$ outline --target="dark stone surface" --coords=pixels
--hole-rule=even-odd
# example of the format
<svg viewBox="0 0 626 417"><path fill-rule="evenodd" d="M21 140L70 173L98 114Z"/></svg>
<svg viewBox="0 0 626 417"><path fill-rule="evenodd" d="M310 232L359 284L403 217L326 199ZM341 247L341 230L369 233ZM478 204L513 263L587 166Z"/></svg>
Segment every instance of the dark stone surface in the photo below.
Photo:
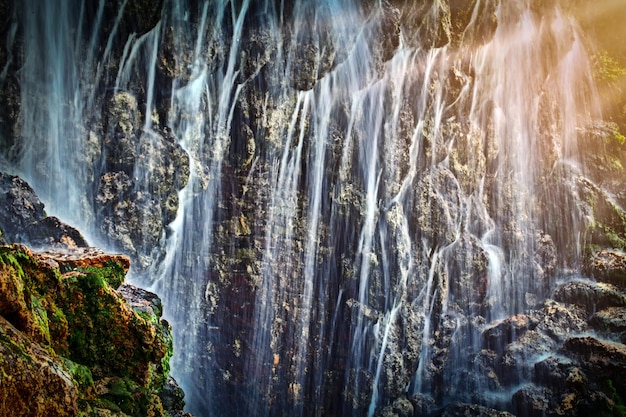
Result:
<svg viewBox="0 0 626 417"><path fill-rule="evenodd" d="M6 242L11 243L25 243L37 247L86 247L87 243L78 230L62 222L58 218L47 216L44 210L44 206L27 182L16 176L0 173L0 229Z"/></svg>

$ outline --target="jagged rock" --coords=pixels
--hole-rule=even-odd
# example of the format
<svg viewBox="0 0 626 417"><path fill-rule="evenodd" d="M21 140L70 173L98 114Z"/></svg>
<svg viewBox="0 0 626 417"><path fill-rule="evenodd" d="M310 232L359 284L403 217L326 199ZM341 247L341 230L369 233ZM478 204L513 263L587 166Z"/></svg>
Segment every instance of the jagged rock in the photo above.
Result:
<svg viewBox="0 0 626 417"><path fill-rule="evenodd" d="M473 391L473 397L479 403L489 403L488 398L484 398L485 395L489 396L488 392L497 392L503 390L503 381L501 381L501 377L496 371L501 369L501 363L499 354L492 350L488 349L483 349L472 357L469 358L473 366L471 370L468 370L461 375L460 380L460 384L467 384L467 386L476 387Z"/></svg>
<svg viewBox="0 0 626 417"><path fill-rule="evenodd" d="M161 237L164 228L163 217L159 201L147 193L139 192L135 189L135 186L126 173L122 172L110 173L105 173L101 178L98 199L101 203L98 214L100 221L100 229L113 243L118 248L133 257L135 261L139 262L139 267L145 267L150 261L147 251L155 245Z"/></svg>
<svg viewBox="0 0 626 417"><path fill-rule="evenodd" d="M384 407L377 411L375 415L377 417L412 417L414 414L414 406L407 398L401 397L394 401L391 405Z"/></svg>
<svg viewBox="0 0 626 417"><path fill-rule="evenodd" d="M436 168L431 175L426 175L415 184L415 192L419 199L418 205L409 224L413 227L435 246L439 245L443 246L452 243L456 238L456 223L460 215L459 184L457 180L449 170Z"/></svg>
<svg viewBox="0 0 626 417"><path fill-rule="evenodd" d="M126 255L105 253L102 249L91 247L85 248L53 249L35 252L32 256L36 257L39 260L43 261L51 268L58 268L64 272L79 268L103 268L114 263L119 265L126 274L130 268L130 260ZM122 284L123 276L120 275L113 281L110 276L107 281L115 290Z"/></svg>
<svg viewBox="0 0 626 417"><path fill-rule="evenodd" d="M570 359L549 359L546 364L538 364L537 371L550 378L547 380L559 394L552 397L559 403L553 404L551 412L546 415L566 415L579 416L586 415L609 416L620 415L623 407L623 397L626 390L623 374L626 364L626 346L620 343L616 343L600 340L590 336L583 336L569 338L558 352Z"/></svg>
<svg viewBox="0 0 626 417"><path fill-rule="evenodd" d="M501 359L501 375L500 380L507 384L513 383L526 380L530 377L531 371L528 367L534 359L553 351L556 347L556 342L543 333L533 330L529 330L513 342L507 345Z"/></svg>
<svg viewBox="0 0 626 417"><path fill-rule="evenodd" d="M555 300L565 303L575 304L585 308L589 313L610 307L626 306L626 295L612 284L601 283L590 281L581 281L573 281L565 284L556 290L553 296Z"/></svg>
<svg viewBox="0 0 626 417"><path fill-rule="evenodd" d="M512 402L515 409L516 414L529 417L545 417L546 415L550 415L549 410L555 408L554 399L555 397L553 392L548 388L538 386L530 384L523 387L514 394L512 398Z"/></svg>
<svg viewBox="0 0 626 417"><path fill-rule="evenodd" d="M507 7L516 7L517 2L370 0L357 30L339 43L326 16L307 1L185 2L191 8L169 20L184 8L172 1L161 15L162 1L140 0L116 1L105 2L102 32L76 39L98 58L99 84L79 88L96 90L101 126L88 126L94 150L85 160L97 166L86 203L96 214L96 228L143 267L152 266L179 205L177 192L186 184L190 162L165 124L197 130L184 141L196 165L198 182L188 195L190 201L182 252L172 254L184 280L174 293L201 295L189 305L200 310L198 322L210 321L209 337L199 341L196 382L218 376L215 390L205 390L206 396L237 392L225 402L227 408L251 391L246 373L251 367L272 385L268 405L281 403L273 414L322 398L325 407L368 407L375 379L389 413L400 415L435 411L452 388L445 386L466 346L481 350L479 334L496 301L485 300L490 278L486 242L501 247L511 278L537 286L523 289L510 310L521 313L486 329L486 347L474 357L481 374L470 385L498 390L512 381L504 375L549 352L573 334L587 329L585 319L599 305L613 305L613 293L565 286L557 291L557 300L575 304L592 292L588 312L573 304L542 303L564 244L520 221L554 223L550 214L519 211L516 184L508 183L496 190L496 178L510 176L511 166L498 163L499 150L490 127L510 110L498 99L470 118L468 106L479 107L486 98L472 88L477 72L491 57L481 46L491 38ZM58 338L61 349L70 350L68 323L56 322L46 307L32 308L31 292L19 291L19 281L11 279L2 284L10 293L0 297L0 310L42 344ZM330 100L337 90L308 92L349 57L354 49L364 53L367 67L357 89L346 93L365 101ZM112 307L123 318L140 318L167 328L160 320L161 305L151 294L124 284L119 290L131 308ZM343 368L350 349L374 352L382 319L399 302L398 322L390 323L380 378L373 377L373 356L347 370ZM402 397L415 369L424 341L430 354L425 368L438 403L424 399L413 411ZM124 401L137 386L121 377L107 375L105 359L94 359L95 387L111 401ZM381 108L397 108L402 139L394 151L386 148L396 115L380 111L380 147L371 145L367 111L380 100ZM50 257L40 261L58 265L61 286L96 281L86 265L76 265ZM0 123L9 119L16 128L19 89L11 74L4 82L6 97L0 94ZM607 211L611 229L620 230L620 210L589 184L585 209ZM284 201L268 210L274 184L292 167L300 167L293 179L297 190ZM327 132L316 111L330 103L337 117L323 146L315 148L314 138ZM560 156L549 131L549 145L537 145L547 156L538 166L556 177L562 174L553 168ZM357 302L359 263L362 254L372 276L365 301ZM533 22L547 31L554 26L539 20L553 12L554 2L533 1ZM592 326L619 326L620 313L609 306L592 317ZM85 300L83 287L73 292L79 303L118 299L102 285ZM365 170L380 169L375 199L366 202ZM492 415L492 411L471 405L447 406L446 414ZM204 89L199 108L187 109L181 98L197 87ZM306 173L314 156L324 155L324 175L318 180ZM370 257L363 217L371 203L373 246ZM90 31L98 10L96 4L85 6L84 32ZM40 238L45 240L62 225L49 218ZM201 13L218 5L227 6L219 21ZM122 332L113 340L128 349L133 336ZM546 74L542 95L548 95L557 71ZM310 187L320 182L320 218ZM384 205L397 193L396 208L379 217ZM433 292L420 298L427 277L432 273ZM520 399L547 398L545 392L529 390ZM350 338L355 330L367 334L357 347ZM359 381L359 389L340 394L344 384ZM538 67L562 56L546 52ZM52 337L37 323L52 319ZM115 289L122 279L116 275L104 279ZM288 130L298 140L289 145L283 143ZM79 329L90 329L86 320L71 321ZM317 377L331 382L318 393ZM567 217L573 204L557 204ZM236 20L243 4L249 8L244 19ZM260 28L266 18L281 27ZM245 27L239 40L233 38L237 25ZM115 331L103 319L95 327ZM156 78L154 86L144 79L146 71ZM117 72L123 87L110 85ZM96 348L102 357L125 361ZM555 47L556 39L547 40L545 52ZM617 241L604 234L593 242ZM421 334L428 319L433 334ZM370 153L372 166L358 164ZM303 291L320 298L307 303ZM543 171L528 183L546 180ZM548 126L562 121L542 116ZM306 236L313 227L319 227L318 236ZM114 21L120 31L109 39ZM159 31L147 33L163 18ZM275 21L263 13L281 13ZM152 335L145 333L144 337L152 349ZM413 181L400 193L404 179ZM300 141L298 155L289 152ZM385 153L396 154L392 164ZM432 300L430 311L420 309ZM155 397L144 392L148 404ZM301 277L314 278L302 285ZM341 173L332 171L341 163Z"/></svg>
<svg viewBox="0 0 626 417"><path fill-rule="evenodd" d="M73 248L86 247L88 243L77 229L64 223L54 216L48 216L30 225L24 229L24 238L23 243L26 243L33 247L45 248L46 247Z"/></svg>
<svg viewBox="0 0 626 417"><path fill-rule="evenodd" d="M618 343L603 341L590 336L582 336L568 339L561 348L561 352L579 361L580 365L588 374L592 374L596 380L612 380L617 390L622 393L626 392L626 382L623 378L623 373L626 368L626 345Z"/></svg>
<svg viewBox="0 0 626 417"><path fill-rule="evenodd" d="M27 182L16 176L12 176L4 173L0 173L0 191L2 212L0 214L0 221L5 237L10 237L17 234L21 230L45 217L44 206Z"/></svg>
<svg viewBox="0 0 626 417"><path fill-rule="evenodd" d="M580 135L580 147L586 151L581 152L581 157L588 175L590 179L603 188L611 192L623 203L626 196L623 189L624 161L623 151L621 149L619 135L621 135L620 128L616 123L604 121L598 121L583 128Z"/></svg>
<svg viewBox="0 0 626 417"><path fill-rule="evenodd" d="M422 46L426 49L442 47L450 42L451 38L450 15L449 4L437 1L413 2L402 0L396 0L391 3L395 5L402 11L401 21L402 26L406 28L406 32L414 35L411 40Z"/></svg>
<svg viewBox="0 0 626 417"><path fill-rule="evenodd" d="M297 15L292 27L290 27L288 39L298 46L294 51L290 68L289 81L292 87L301 91L311 90L319 80L337 64L336 60L337 48L345 48L345 45L336 45L330 34L329 22L316 21L312 18L315 14L315 7L305 5L299 15Z"/></svg>
<svg viewBox="0 0 626 417"><path fill-rule="evenodd" d="M594 277L596 280L613 284L622 289L626 289L626 253L621 250L615 249L602 249L594 252L592 256L586 260L583 268L588 275Z"/></svg>
<svg viewBox="0 0 626 417"><path fill-rule="evenodd" d="M100 175L96 200L100 204L96 212L101 231L119 248L132 256L137 266L144 267L152 261L150 258L152 249L157 246L167 224L174 220L178 207L178 193L187 183L190 173L189 158L168 128L161 128L157 120L150 129L144 129L137 101L134 95L128 92L118 92L109 99L106 108L106 134L104 139L105 171Z"/></svg>
<svg viewBox="0 0 626 417"><path fill-rule="evenodd" d="M588 331L587 318L587 312L581 307L577 305L569 305L556 302L549 299L543 303L542 308L532 311L532 315L536 318L536 325L535 329L545 334L558 343L561 343L573 335Z"/></svg>
<svg viewBox="0 0 626 417"><path fill-rule="evenodd" d="M477 184L477 179L482 177L485 173L487 160L484 152L476 153L475 151L480 145L482 141L482 133L477 126L468 122L461 123L457 121L444 124L445 136L453 139L450 154L451 171L455 174L463 191L469 195L473 193ZM464 86L464 82L460 84L458 89ZM447 79L456 79L452 75ZM463 76L459 73L458 77Z"/></svg>
<svg viewBox="0 0 626 417"><path fill-rule="evenodd" d="M487 347L494 348L505 346L513 341L527 330L536 326L537 322L532 316L520 314L497 322L483 330L483 337Z"/></svg>
<svg viewBox="0 0 626 417"><path fill-rule="evenodd" d="M474 404L458 403L454 403L447 406L441 411L438 413L433 414L433 417L514 417L511 413L490 408Z"/></svg>
<svg viewBox="0 0 626 417"><path fill-rule="evenodd" d="M162 304L160 298L155 294L143 289L130 284L123 284L117 289L119 294L123 296L126 301L131 307L134 310L140 313L153 317L159 318L162 316L163 310Z"/></svg>
<svg viewBox="0 0 626 417"><path fill-rule="evenodd" d="M160 303L153 294L139 290L123 289L132 293L132 306L114 289L120 286L129 267L128 257L106 254L91 248L36 253L21 245L0 247L0 351L0 366L11 366L0 378L0 397L15 396L15 405L26 413L17 415L74 415L91 410L102 415L97 409L108 409L113 412L123 411L126 415L141 417L148 415L165 416L158 394L163 390L167 379L172 348L171 330L168 324L160 319ZM21 398L40 398L24 404L22 409L19 403ZM26 365L38 366L33 370Z"/></svg>
<svg viewBox="0 0 626 417"><path fill-rule="evenodd" d="M161 401L165 409L171 412L180 413L175 415L183 415L182 411L185 405L184 398L184 393L174 378L170 376L163 390L160 394Z"/></svg>
<svg viewBox="0 0 626 417"><path fill-rule="evenodd" d="M22 417L38 416L71 417L78 415L79 409L78 403L79 391L70 373L56 355L34 341L17 329L8 321L0 315L0 394L4 400L0 402L0 415Z"/></svg>
<svg viewBox="0 0 626 417"><path fill-rule="evenodd" d="M414 407L414 413L417 415L430 415L436 408L436 404L435 399L431 396L426 395L422 394L415 394L410 400Z"/></svg>
<svg viewBox="0 0 626 417"><path fill-rule="evenodd" d="M528 403L522 411L531 415L539 415L540 410L551 410L557 407L555 401L559 396L557 388L566 384L565 378L561 379L563 371L554 364L545 360L533 366L541 358L558 350L559 346L566 340L589 329L587 322L588 314L584 308L570 304L562 304L552 300L546 300L540 308L529 310L526 314L513 316L485 329L483 333L486 346L493 348L476 358L476 363L481 366L481 374L492 375L490 379L484 380L480 386L487 386L497 392L508 386L516 386L525 381L536 380L536 386L531 386L521 389L513 398L513 404Z"/></svg>
<svg viewBox="0 0 626 417"><path fill-rule="evenodd" d="M614 196L611 192L595 183L591 180L586 178L580 178L577 185L578 205L584 208L585 214L590 217L589 228L586 239L589 245L594 245L606 248L621 248L626 247L626 238L623 233L626 228L626 212L616 200Z"/></svg>
<svg viewBox="0 0 626 417"><path fill-rule="evenodd" d="M106 158L105 162L107 171L125 171L128 175L132 174L134 162L137 157L137 148L135 143L137 139L141 126L141 118L136 97L132 94L128 92L119 92L111 97L108 102L106 108L106 135L103 141L104 148L106 152Z"/></svg>
<svg viewBox="0 0 626 417"><path fill-rule="evenodd" d="M78 230L62 222L56 217L47 216L44 210L44 206L28 183L16 176L0 173L0 229L3 233L2 237L9 243L25 243L37 247L63 247L74 248L87 246L87 242Z"/></svg>
<svg viewBox="0 0 626 417"><path fill-rule="evenodd" d="M546 385L554 389L566 389L583 390L588 382L588 379L583 371L577 366L575 362L568 358L559 356L551 356L535 364L534 369L534 381L538 384Z"/></svg>
<svg viewBox="0 0 626 417"><path fill-rule="evenodd" d="M381 59L385 62L392 58L400 42L400 35L401 31L400 24L400 18L401 14L400 10L392 5L388 1L384 1L381 8L380 29L379 43L381 52Z"/></svg>
<svg viewBox="0 0 626 417"><path fill-rule="evenodd" d="M610 307L603 310L596 312L591 318L589 322L592 327L601 335L610 339L621 341L621 343L626 343L626 308L622 307Z"/></svg>

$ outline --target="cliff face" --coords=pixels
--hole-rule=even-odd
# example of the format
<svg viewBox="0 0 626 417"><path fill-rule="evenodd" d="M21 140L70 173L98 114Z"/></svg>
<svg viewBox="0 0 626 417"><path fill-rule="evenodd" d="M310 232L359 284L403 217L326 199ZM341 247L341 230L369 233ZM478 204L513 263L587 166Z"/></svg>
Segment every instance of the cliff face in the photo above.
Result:
<svg viewBox="0 0 626 417"><path fill-rule="evenodd" d="M164 299L178 347L173 363L197 415L453 415L462 414L582 415L592 409L609 415L621 409L625 388L616 378L623 366L623 259L626 195L623 191L623 148L618 127L600 119L587 42L563 1L364 1L360 2L258 1L67 1L64 8L29 0L1 3L0 44L0 154L7 171L23 174L55 215L64 215L87 236L131 257L135 280L151 285ZM59 300L42 289L47 301L37 310L27 296L9 323L59 356L90 368L94 389L70 391L60 402L97 409L99 396L137 392L145 405L129 405L125 413L159 409L152 394L164 383L157 377L168 341L158 317L143 322L89 269L69 270L55 257L58 284L79 308L107 311L136 330L114 328L96 312L87 321L63 312L68 329L53 321L48 333L31 326ZM7 211L2 229L7 240L37 245L86 246L79 232L46 215L41 204L20 205L33 191L22 179L4 175L0 187ZM110 345L97 343L106 335L129 354L107 353ZM602 352L592 362L590 351Z"/></svg>

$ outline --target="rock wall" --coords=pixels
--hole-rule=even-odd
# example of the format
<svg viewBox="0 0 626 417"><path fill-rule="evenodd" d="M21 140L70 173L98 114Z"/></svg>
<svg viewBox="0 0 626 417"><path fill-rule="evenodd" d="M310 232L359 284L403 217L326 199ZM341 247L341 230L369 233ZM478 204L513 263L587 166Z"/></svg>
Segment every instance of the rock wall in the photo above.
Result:
<svg viewBox="0 0 626 417"><path fill-rule="evenodd" d="M582 415L592 409L607 415L621 411L624 386L614 378L623 366L623 287L620 262L624 241L623 148L615 125L590 118L596 107L582 36L558 2L432 1L330 2L324 7L308 1L130 1L80 2L50 23L42 2L0 2L0 36L0 135L2 162L10 172L24 173L55 212L67 210L85 234L130 257L136 278L155 287L164 298L181 347L175 362L200 416L215 413L238 415L462 415ZM156 312L155 326L139 339L100 321L84 341L91 346L104 334L123 333L122 347L147 342L144 364L118 354L103 362L80 349L82 338L68 335L53 351L89 368L96 392L123 403L132 390L146 401L121 410L130 414L159 409L150 372L164 357L151 339L165 338ZM3 174L0 184L6 210L2 227L6 241L37 245L87 246L79 233L46 214L22 179ZM117 318L139 320L108 290L97 287ZM77 389L58 401L96 409L100 400ZM94 291L88 271L73 275L58 268L81 291ZM44 41L25 11L30 7L50 35ZM36 322L39 313L21 313L28 324ZM49 54L45 45L61 46L62 54ZM108 346L94 344L90 351L102 353ZM54 343L32 330L39 343Z"/></svg>

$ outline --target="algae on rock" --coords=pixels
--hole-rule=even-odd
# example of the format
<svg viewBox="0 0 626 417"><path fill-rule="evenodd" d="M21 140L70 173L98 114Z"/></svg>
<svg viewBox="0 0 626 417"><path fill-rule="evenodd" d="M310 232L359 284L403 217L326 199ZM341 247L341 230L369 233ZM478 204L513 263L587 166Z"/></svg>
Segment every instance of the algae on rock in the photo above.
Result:
<svg viewBox="0 0 626 417"><path fill-rule="evenodd" d="M147 291L132 290L132 286L122 283L129 266L128 258L120 255L107 255L92 248L67 252L34 252L23 245L0 246L0 399L0 415L45 416L107 415L152 416L167 416L159 396L166 386L173 347L170 326L161 316L160 299ZM147 308L135 299L127 301L128 294L143 296L156 308Z"/></svg>

